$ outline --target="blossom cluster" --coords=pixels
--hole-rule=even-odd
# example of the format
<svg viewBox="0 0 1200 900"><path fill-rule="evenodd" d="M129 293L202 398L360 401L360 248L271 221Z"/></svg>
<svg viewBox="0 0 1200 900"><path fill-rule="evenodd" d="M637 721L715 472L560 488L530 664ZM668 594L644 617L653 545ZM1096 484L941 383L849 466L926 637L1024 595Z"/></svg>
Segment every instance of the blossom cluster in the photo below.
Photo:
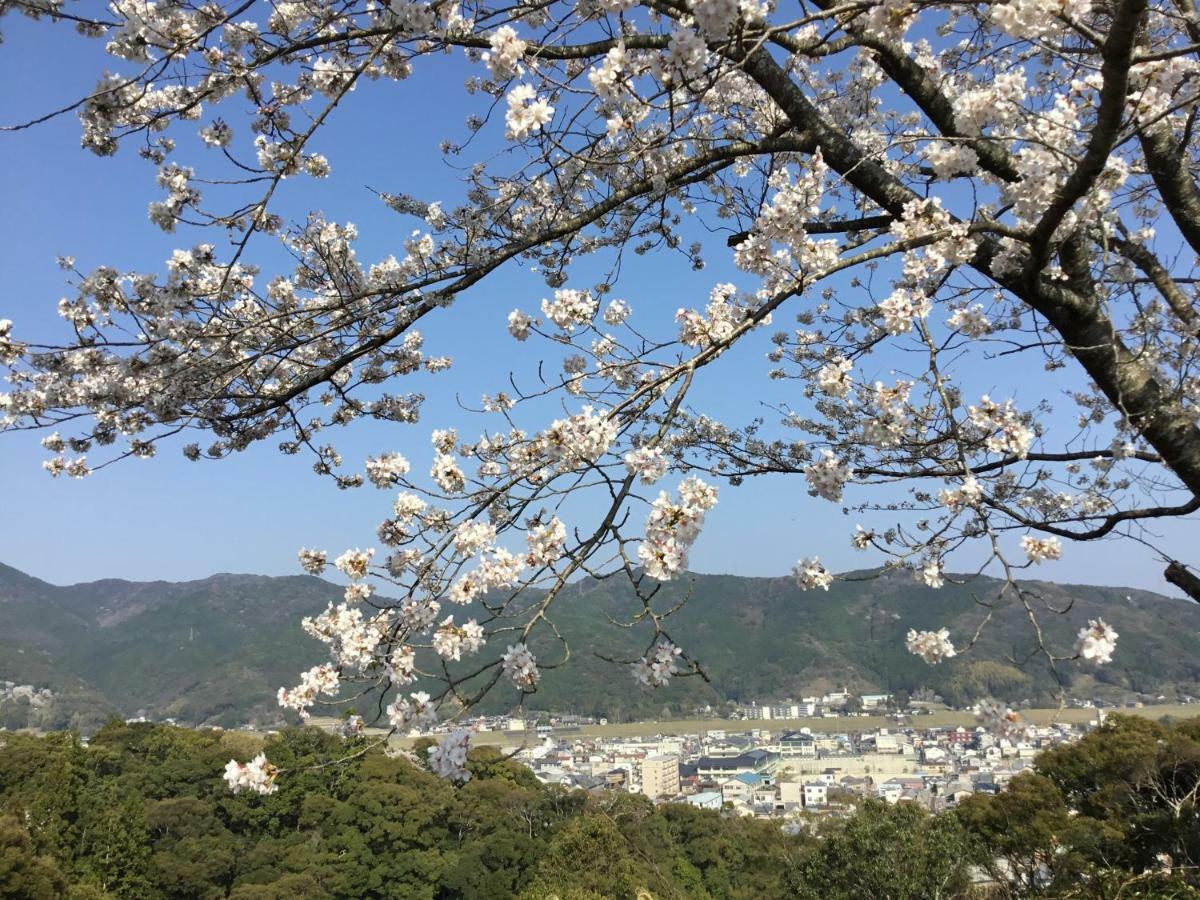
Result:
<svg viewBox="0 0 1200 900"><path fill-rule="evenodd" d="M636 681L648 687L659 688L668 684L672 676L678 673L678 664L682 654L681 649L668 641L664 640L657 643L650 653L638 660L633 666L633 674Z"/></svg>
<svg viewBox="0 0 1200 900"><path fill-rule="evenodd" d="M819 559L814 557L810 559L806 558L801 560L793 567L792 574L801 590L818 589L828 590L833 581L833 576L824 568Z"/></svg>
<svg viewBox="0 0 1200 900"><path fill-rule="evenodd" d="M471 741L471 733L463 728L451 732L439 740L437 744L429 748L428 753L430 769L436 774L452 781L463 783L471 779L471 775L467 768L467 759Z"/></svg>
<svg viewBox="0 0 1200 900"><path fill-rule="evenodd" d="M531 688L536 685L540 678L540 673L536 663L536 659L523 642L513 646L509 646L502 657L503 669L505 673L517 688L526 689Z"/></svg>
<svg viewBox="0 0 1200 900"><path fill-rule="evenodd" d="M1049 560L1056 560L1062 557L1062 548L1061 543L1057 537L1037 538L1027 535L1022 537L1020 543L1029 561L1036 564Z"/></svg>
<svg viewBox="0 0 1200 900"><path fill-rule="evenodd" d="M912 653L920 657L926 662L932 665L955 656L957 652L949 636L949 631L944 628L935 631L918 631L914 629L908 632L906 640L907 649Z"/></svg>
<svg viewBox="0 0 1200 900"><path fill-rule="evenodd" d="M268 762L264 754L260 753L248 763L241 763L231 759L225 768L223 777L232 792L237 793L244 790L262 794L271 794L277 790L276 778L279 772L278 768Z"/></svg>
<svg viewBox="0 0 1200 900"><path fill-rule="evenodd" d="M1088 625L1078 631L1078 639L1076 647L1077 654L1085 660L1099 664L1110 663L1116 648L1118 633L1102 619L1089 620Z"/></svg>
<svg viewBox="0 0 1200 900"><path fill-rule="evenodd" d="M694 476L683 481L678 488L678 500L674 500L663 490L653 503L646 523L644 540L638 546L638 556L649 576L661 581L670 580L685 569L691 545L699 535L706 512L712 509L717 501L717 489Z"/></svg>

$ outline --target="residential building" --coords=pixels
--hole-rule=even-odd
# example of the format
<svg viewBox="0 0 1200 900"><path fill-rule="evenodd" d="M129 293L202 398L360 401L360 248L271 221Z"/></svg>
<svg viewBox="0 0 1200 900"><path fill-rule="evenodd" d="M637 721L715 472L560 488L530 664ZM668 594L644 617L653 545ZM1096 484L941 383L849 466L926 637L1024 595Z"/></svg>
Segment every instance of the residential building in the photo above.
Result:
<svg viewBox="0 0 1200 900"><path fill-rule="evenodd" d="M718 810L722 808L723 802L722 793L718 791L704 791L692 795L687 798L687 803L698 808Z"/></svg>
<svg viewBox="0 0 1200 900"><path fill-rule="evenodd" d="M676 797L680 791L679 766L679 756L664 754L646 756L641 762L641 792L653 799L661 797Z"/></svg>
<svg viewBox="0 0 1200 900"><path fill-rule="evenodd" d="M816 741L813 735L805 731L798 732L785 732L779 739L779 751L782 758L806 757L812 758L817 755Z"/></svg>
<svg viewBox="0 0 1200 900"><path fill-rule="evenodd" d="M803 800L805 808L823 806L827 805L828 801L828 784L821 781L804 782L803 789Z"/></svg>

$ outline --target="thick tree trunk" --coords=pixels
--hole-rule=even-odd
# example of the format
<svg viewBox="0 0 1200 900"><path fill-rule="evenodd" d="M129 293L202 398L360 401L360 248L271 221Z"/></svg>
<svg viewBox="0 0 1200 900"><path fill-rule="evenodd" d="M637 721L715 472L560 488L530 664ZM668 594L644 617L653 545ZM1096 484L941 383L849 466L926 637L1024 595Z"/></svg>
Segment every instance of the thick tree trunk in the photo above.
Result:
<svg viewBox="0 0 1200 900"><path fill-rule="evenodd" d="M1132 424L1194 496L1200 496L1200 431L1177 399L1164 390L1153 367L1139 360L1126 346L1095 296L1089 291L1086 295L1043 279L1001 276L991 270L997 247L994 241L985 238L971 265L984 275L1004 287L1044 317L1063 339L1063 343L1117 410ZM798 129L810 136L821 149L825 162L863 194L892 215L901 216L905 203L922 198L860 149L842 130L833 126L811 103L803 91L764 49L755 49L742 60L743 69L771 96Z"/></svg>
<svg viewBox="0 0 1200 900"><path fill-rule="evenodd" d="M1186 593L1190 599L1200 603L1200 578L1193 574L1182 563L1172 560L1164 572L1165 579L1170 583L1178 587Z"/></svg>

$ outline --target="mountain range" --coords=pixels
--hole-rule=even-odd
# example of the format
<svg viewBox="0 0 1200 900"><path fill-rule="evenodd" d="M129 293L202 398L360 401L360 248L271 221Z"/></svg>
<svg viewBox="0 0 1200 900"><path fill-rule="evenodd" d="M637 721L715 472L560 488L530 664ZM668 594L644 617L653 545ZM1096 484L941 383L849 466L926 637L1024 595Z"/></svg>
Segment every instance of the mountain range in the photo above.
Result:
<svg viewBox="0 0 1200 900"><path fill-rule="evenodd" d="M932 591L905 573L856 572L842 577L827 591L800 591L792 579L697 574L663 585L654 600L656 610L684 604L666 623L668 633L704 667L708 680L684 677L660 692L639 688L616 660L634 659L645 651L648 634L641 627L611 628L606 620L627 621L642 607L623 580L586 580L570 585L552 606L555 624L572 649L570 664L546 670L538 692L525 700L526 707L624 719L686 712L707 705L809 695L830 690L931 692L957 705L984 696L1039 704L1053 701L1060 679L1071 696L1127 699L1137 695L1200 695L1200 604L1133 589L1026 582L1022 586L1039 615L1047 641L1060 650L1071 648L1075 634L1090 618L1103 618L1121 634L1112 664L1101 667L1059 663L1057 676L1037 653L1024 605L1013 599L995 603L1001 582L983 576ZM58 587L0 564L0 680L50 689L54 700L34 707L25 699L0 701L0 726L91 729L113 714L175 719L185 724L278 724L284 720L274 701L278 686L295 684L298 672L324 659L322 646L302 632L298 621L342 597L340 586L311 576L274 577L224 574L182 583L108 580ZM907 630L947 627L958 645L967 641L990 610L991 617L972 651L932 668L905 651ZM497 712L513 706L518 695L501 684L482 707ZM543 663L562 657L558 643L543 638L532 646Z"/></svg>

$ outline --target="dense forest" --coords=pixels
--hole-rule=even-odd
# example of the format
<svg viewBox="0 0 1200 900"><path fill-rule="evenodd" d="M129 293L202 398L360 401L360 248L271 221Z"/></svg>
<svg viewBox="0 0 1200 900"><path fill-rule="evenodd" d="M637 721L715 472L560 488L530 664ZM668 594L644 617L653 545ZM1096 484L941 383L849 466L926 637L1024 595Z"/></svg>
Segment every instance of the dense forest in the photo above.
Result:
<svg viewBox="0 0 1200 900"><path fill-rule="evenodd" d="M866 802L847 815L785 833L776 822L741 819L680 804L654 806L641 797L615 793L592 795L542 786L523 768L487 748L473 751L470 782L456 788L411 761L309 729L289 730L268 740L269 757L285 770L275 794L229 794L219 774L226 760L256 749L251 735L112 722L85 745L74 735L0 735L0 898L99 900L107 898L224 898L294 900L325 898L505 898L583 900L602 898L794 898L827 900L978 897L1200 898L1200 718L1173 724L1116 716L1073 746L1046 752L1001 795L976 795L949 812L932 816L915 806Z"/></svg>

